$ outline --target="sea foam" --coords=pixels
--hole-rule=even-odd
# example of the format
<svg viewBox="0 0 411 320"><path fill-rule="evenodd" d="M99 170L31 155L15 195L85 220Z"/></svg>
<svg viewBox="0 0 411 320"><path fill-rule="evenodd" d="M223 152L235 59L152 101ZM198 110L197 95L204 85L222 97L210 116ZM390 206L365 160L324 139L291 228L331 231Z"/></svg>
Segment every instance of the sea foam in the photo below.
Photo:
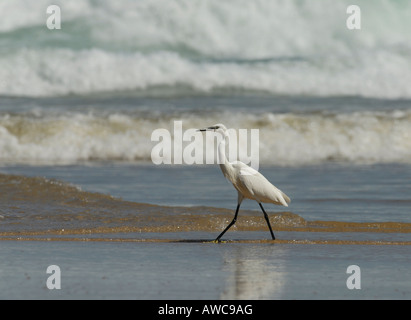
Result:
<svg viewBox="0 0 411 320"><path fill-rule="evenodd" d="M36 116L29 114L7 114L0 117L0 161L18 163L75 163L79 161L110 160L141 162L151 162L151 150L158 142L152 141L151 136L154 130L162 128L170 131L173 140L174 121L182 121L182 130L201 128L206 124L212 124L222 122L233 129L259 129L259 157L260 165L300 165L336 161L354 163L411 162L411 111L398 111L369 111L346 113L315 112L311 113L276 113L268 112L260 114L221 112L213 112L209 114L181 113L168 115L111 112L106 114L68 112L63 114ZM183 142L181 148L192 142Z"/></svg>
<svg viewBox="0 0 411 320"><path fill-rule="evenodd" d="M193 92L208 93L216 91L262 91L270 94L332 96L359 96L394 99L411 97L411 45L409 39L411 4L407 1L360 1L364 25L361 30L353 31L346 28L348 0L337 3L298 1L194 1L134 1L120 0L115 2L101 1L54 1L62 9L62 30L48 30L45 24L48 1L15 0L2 2L0 9L4 16L0 23L0 95L17 96L36 96L87 95L102 92L125 91L144 91L151 88L187 88Z"/></svg>

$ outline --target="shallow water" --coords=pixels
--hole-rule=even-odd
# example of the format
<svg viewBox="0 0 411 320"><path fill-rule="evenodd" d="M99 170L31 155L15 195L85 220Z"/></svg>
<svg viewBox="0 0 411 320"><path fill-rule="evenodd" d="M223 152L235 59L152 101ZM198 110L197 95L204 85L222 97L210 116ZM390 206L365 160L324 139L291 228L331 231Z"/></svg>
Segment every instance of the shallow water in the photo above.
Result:
<svg viewBox="0 0 411 320"><path fill-rule="evenodd" d="M387 246L351 245L330 245L230 243L225 244L183 243L63 242L45 241L35 242L2 241L1 255L9 258L0 262L2 281L0 285L0 298L5 299L172 299L379 299L410 299L410 246ZM59 265L61 273L61 289L48 290L46 283L48 276L45 269L50 265ZM346 283L349 276L346 268L351 265L359 265L361 272L361 289L348 289Z"/></svg>
<svg viewBox="0 0 411 320"><path fill-rule="evenodd" d="M307 220L341 221L354 222L411 222L411 215L409 214L411 185L411 166L406 164L353 165L334 163L294 167L264 166L259 170L268 179L291 197L291 205L287 209L269 204L265 205L266 211L277 212L289 211ZM167 206L202 206L235 210L237 193L230 183L223 176L218 165L200 165L196 166L180 165L163 165L101 162L94 163L60 166L47 166L11 165L0 167L0 172L35 177L45 177L63 182L71 183L85 191L97 192L129 201ZM241 209L260 212L258 205L253 201L247 200L242 203ZM31 188L37 192L38 188L34 184Z"/></svg>

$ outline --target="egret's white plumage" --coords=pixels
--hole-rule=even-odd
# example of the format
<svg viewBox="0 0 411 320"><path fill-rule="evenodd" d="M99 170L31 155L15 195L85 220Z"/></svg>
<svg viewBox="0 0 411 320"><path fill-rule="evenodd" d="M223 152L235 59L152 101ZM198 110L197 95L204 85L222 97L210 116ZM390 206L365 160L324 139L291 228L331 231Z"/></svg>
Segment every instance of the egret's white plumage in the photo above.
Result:
<svg viewBox="0 0 411 320"><path fill-rule="evenodd" d="M226 157L225 152L226 144L226 140L229 140L227 129L223 124L218 124L204 129L200 129L200 131L212 130L222 134L223 138L218 146L218 152L220 167L224 175L233 185L238 192L238 203L234 218L232 222L227 227L215 240L220 241L221 236L236 222L236 220L240 206L244 198L251 199L258 202L264 214L264 216L268 225L273 239L275 239L268 217L261 203L271 203L287 207L290 202L290 198L284 193L269 182L264 176L254 169L240 161L229 162Z"/></svg>
<svg viewBox="0 0 411 320"><path fill-rule="evenodd" d="M290 198L284 193L269 182L261 173L241 162L238 161L227 164L233 172L232 174L226 176L241 195L245 198L255 200L260 203L271 203L287 207L290 202Z"/></svg>

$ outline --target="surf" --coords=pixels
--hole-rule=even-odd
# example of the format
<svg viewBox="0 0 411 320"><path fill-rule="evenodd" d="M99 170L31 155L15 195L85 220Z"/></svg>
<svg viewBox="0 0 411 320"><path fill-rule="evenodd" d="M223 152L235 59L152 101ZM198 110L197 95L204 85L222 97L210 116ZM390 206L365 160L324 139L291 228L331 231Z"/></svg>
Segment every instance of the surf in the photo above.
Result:
<svg viewBox="0 0 411 320"><path fill-rule="evenodd" d="M39 110L37 114L31 111L18 113L0 112L0 160L4 163L39 164L71 164L83 162L108 161L123 161L137 163L152 163L152 153L160 143L152 140L153 133L162 130L168 132L171 145L175 147L170 154L162 155L169 157L170 163L179 164L174 160L182 159L184 150L213 150L212 155L216 157L215 145L213 139L185 141L174 135L174 122L181 121L181 131L202 127L204 123L215 123L223 120L231 129L259 129L258 139L259 143L258 157L259 165L271 165L290 166L337 162L352 164L395 163L409 163L411 158L411 110L340 112L241 112L232 114L231 109L224 111L215 110L205 115L202 110L195 109L166 112L137 110L126 112L110 110L88 112ZM237 153L245 146L237 135ZM210 163L217 163L217 159L208 159Z"/></svg>
<svg viewBox="0 0 411 320"><path fill-rule="evenodd" d="M237 2L233 5L219 2L164 1L132 2L121 0L113 4L81 1L61 5L62 17L62 30L50 30L46 28L46 13L37 8L50 5L45 1L37 1L35 5L26 0L15 0L11 6L7 1L0 10L5 13L0 25L0 95L43 97L97 94L103 92L145 91L160 88L177 89L184 86L191 93L237 92L241 91L262 92L274 95L359 96L393 99L411 98L411 91L406 80L411 72L409 30L410 3L405 1L388 2L378 1L359 4L368 25L355 34L346 27L348 1L330 5L293 0L287 2L279 1Z"/></svg>

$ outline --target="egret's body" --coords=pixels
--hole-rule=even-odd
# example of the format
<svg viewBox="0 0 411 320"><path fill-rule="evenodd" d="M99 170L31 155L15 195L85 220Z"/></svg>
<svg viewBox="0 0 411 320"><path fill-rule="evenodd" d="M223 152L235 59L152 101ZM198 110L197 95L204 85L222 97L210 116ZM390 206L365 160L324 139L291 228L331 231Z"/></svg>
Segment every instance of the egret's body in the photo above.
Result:
<svg viewBox="0 0 411 320"><path fill-rule="evenodd" d="M230 180L238 192L239 196L245 198L254 200L260 203L272 203L278 205L282 205L287 207L290 202L289 197L273 185L260 173L256 170L239 161L229 162L221 165L222 172L228 180Z"/></svg>
<svg viewBox="0 0 411 320"><path fill-rule="evenodd" d="M218 147L218 152L220 167L224 175L233 185L238 192L238 203L234 218L230 224L226 228L217 238L216 241L220 241L220 239L223 235L236 221L240 206L244 198L251 199L257 201L264 214L267 223L273 240L275 239L268 217L261 203L271 203L287 207L290 202L290 198L284 193L269 182L264 176L254 169L240 161L229 162L225 155L226 140L229 140L229 136L226 128L223 124L218 124L204 129L200 129L200 131L212 130L219 132L224 136Z"/></svg>

